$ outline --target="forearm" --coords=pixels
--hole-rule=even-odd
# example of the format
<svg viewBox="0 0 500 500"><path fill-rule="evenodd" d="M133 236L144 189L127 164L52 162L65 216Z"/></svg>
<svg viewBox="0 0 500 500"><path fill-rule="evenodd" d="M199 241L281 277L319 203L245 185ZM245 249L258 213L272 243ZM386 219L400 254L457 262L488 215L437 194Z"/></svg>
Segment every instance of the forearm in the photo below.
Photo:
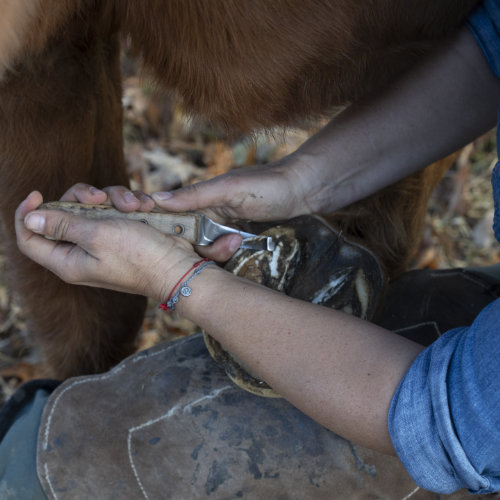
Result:
<svg viewBox="0 0 500 500"><path fill-rule="evenodd" d="M438 52L397 81L382 94L350 107L300 148L296 154L297 166L295 174L298 179L321 179L307 194L305 204L311 212L330 212L375 192L455 151L494 126L500 88L500 82L492 73L476 41L465 26L458 36L449 42Z"/></svg>
<svg viewBox="0 0 500 500"><path fill-rule="evenodd" d="M179 312L194 321L237 356L280 394L311 417L335 432L362 445L388 453L394 453L387 429L387 414L392 396L401 378L422 348L418 345L369 323L343 313L294 299L239 278L217 268L208 268L193 281L193 294L187 299L182 299L177 306Z"/></svg>

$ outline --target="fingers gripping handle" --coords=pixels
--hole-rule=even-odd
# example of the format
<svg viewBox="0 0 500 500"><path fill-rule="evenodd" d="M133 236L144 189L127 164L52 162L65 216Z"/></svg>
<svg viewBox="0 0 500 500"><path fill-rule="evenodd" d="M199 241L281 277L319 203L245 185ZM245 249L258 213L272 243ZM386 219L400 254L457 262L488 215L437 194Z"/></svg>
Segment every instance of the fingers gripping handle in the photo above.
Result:
<svg viewBox="0 0 500 500"><path fill-rule="evenodd" d="M133 220L144 223L153 227L166 235L172 235L182 237L193 244L198 244L198 235L201 215L197 214L183 213L170 213L157 211L149 212L122 212L108 205L96 205L67 202L51 202L40 205L39 209L44 210L59 210L94 220L101 220L116 219Z"/></svg>
<svg viewBox="0 0 500 500"><path fill-rule="evenodd" d="M167 235L180 236L195 245L208 245L212 243L219 237L226 234L240 234L243 239L242 247L258 250L274 251L274 243L271 238L260 238L253 240L257 236L252 234L243 232L236 229L218 224L203 214L192 212L175 213L158 210L150 212L122 212L108 205L95 205L70 202L50 202L42 205L38 208L49 210L60 210L95 220L118 219L135 220L149 225Z"/></svg>

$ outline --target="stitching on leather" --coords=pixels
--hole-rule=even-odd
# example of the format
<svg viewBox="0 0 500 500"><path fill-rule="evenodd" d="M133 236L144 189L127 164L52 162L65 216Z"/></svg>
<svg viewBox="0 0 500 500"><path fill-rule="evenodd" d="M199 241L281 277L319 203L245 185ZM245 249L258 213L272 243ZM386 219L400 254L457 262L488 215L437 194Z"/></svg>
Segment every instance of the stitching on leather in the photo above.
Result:
<svg viewBox="0 0 500 500"><path fill-rule="evenodd" d="M91 376L82 380L78 380L72 383L58 394L52 405L45 428L44 434L44 438L42 446L43 450L47 452L51 424L54 413L61 397L76 386L87 383L105 380L114 376L125 368L127 361L124 361L105 374L99 375ZM45 477L54 499L57 500L57 496L54 489L49 476L49 472L47 462L43 462ZM148 356L142 356L138 359L142 360L149 359L151 356L163 353L175 347L175 344L171 344L155 352ZM137 361L133 358L133 362Z"/></svg>
<svg viewBox="0 0 500 500"><path fill-rule="evenodd" d="M198 404L204 400L208 399L212 399L229 389L234 389L234 385L228 385L213 391L213 392L185 405L179 404L173 407L167 412L161 416L138 425L128 429L127 445L129 462L135 477L138 485L146 500L150 500L141 480L133 459L132 452L132 434L136 431L152 425L164 419L168 418L172 415L180 411L184 412L189 408Z"/></svg>

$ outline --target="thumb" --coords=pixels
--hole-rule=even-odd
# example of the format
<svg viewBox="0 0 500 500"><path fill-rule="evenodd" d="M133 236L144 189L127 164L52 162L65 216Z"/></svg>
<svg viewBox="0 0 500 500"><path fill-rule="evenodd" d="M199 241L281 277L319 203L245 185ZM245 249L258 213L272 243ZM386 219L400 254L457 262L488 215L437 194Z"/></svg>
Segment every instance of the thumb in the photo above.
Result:
<svg viewBox="0 0 500 500"><path fill-rule="evenodd" d="M40 211L36 210L28 213L24 219L24 225L32 232L46 237L53 240L75 243L86 240L85 234L92 233L95 222L61 211L54 210Z"/></svg>
<svg viewBox="0 0 500 500"><path fill-rule="evenodd" d="M91 221L78 221L72 219L78 219L70 214L54 211L32 211L36 206L37 197L41 199L40 194L36 193L31 195L20 205L16 214L16 229L18 246L21 252L34 261L50 270L68 282L75 282L70 279L74 270L76 259L82 256L88 259L92 255L86 251L82 252L74 252L78 247L74 245L59 242L54 240L62 240L66 242L76 242L78 233L81 240L85 241L85 231L82 232L80 227L76 229L75 225L82 226L78 222L86 223Z"/></svg>
<svg viewBox="0 0 500 500"><path fill-rule="evenodd" d="M241 245L242 239L240 235L236 235L226 235L219 238L212 244L208 246L200 246L196 247L196 251L203 257L207 257L218 262L225 262L231 258Z"/></svg>

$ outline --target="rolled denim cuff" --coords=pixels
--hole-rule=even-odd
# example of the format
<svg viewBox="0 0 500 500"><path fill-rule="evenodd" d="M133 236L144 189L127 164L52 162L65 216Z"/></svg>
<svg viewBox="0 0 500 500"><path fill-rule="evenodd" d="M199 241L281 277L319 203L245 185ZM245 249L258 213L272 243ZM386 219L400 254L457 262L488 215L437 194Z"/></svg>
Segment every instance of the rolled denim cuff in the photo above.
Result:
<svg viewBox="0 0 500 500"><path fill-rule="evenodd" d="M488 494L500 490L500 395L498 390L500 345L500 298L484 308L470 327L461 327L448 331L421 353L412 364L400 383L393 397L388 417L389 432L396 452L407 470L417 484L423 488L440 493L450 493L465 487L472 493Z"/></svg>
<svg viewBox="0 0 500 500"><path fill-rule="evenodd" d="M394 395L389 414L389 430L396 453L411 476L419 487L438 493L449 494L459 489L467 487L477 493L491 493L489 481L476 472L466 455L453 429L453 421L450 414L446 380L450 358L462 329L456 329L448 332L423 352L414 362L400 384Z"/></svg>

